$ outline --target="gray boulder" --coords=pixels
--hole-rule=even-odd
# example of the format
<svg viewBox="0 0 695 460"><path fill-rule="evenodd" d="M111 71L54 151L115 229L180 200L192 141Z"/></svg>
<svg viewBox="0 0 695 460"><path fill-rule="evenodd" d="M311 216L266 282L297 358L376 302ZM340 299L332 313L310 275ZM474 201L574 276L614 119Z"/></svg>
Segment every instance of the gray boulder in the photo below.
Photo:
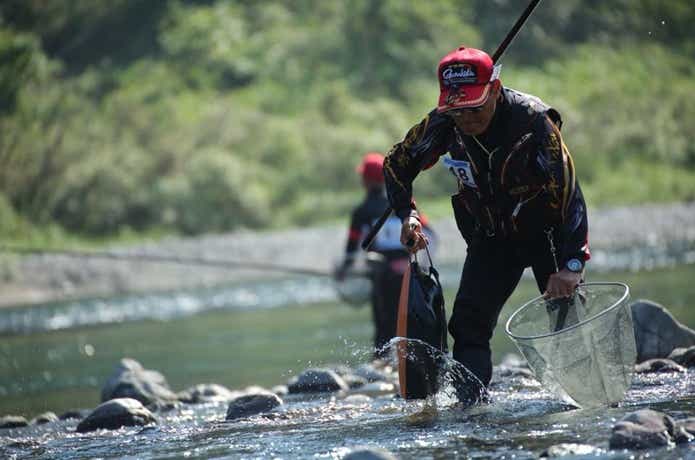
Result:
<svg viewBox="0 0 695 460"><path fill-rule="evenodd" d="M342 380L343 379L350 389L354 389L359 388L367 384L368 380L363 377L353 374L346 374L341 376Z"/></svg>
<svg viewBox="0 0 695 460"><path fill-rule="evenodd" d="M527 367L519 367L504 365L502 364L493 368L493 380L499 381L508 379L519 378L536 379L535 374Z"/></svg>
<svg viewBox="0 0 695 460"><path fill-rule="evenodd" d="M520 368L529 368L527 360L523 357L515 353L506 353L503 357L500 363L499 367Z"/></svg>
<svg viewBox="0 0 695 460"><path fill-rule="evenodd" d="M212 383L208 384L199 384L178 393L178 397L181 402L192 404L196 404L209 402L230 401L241 394L238 392L233 392L224 386L217 384Z"/></svg>
<svg viewBox="0 0 695 460"><path fill-rule="evenodd" d="M129 358L123 358L103 387L101 393L101 402L117 398L134 398L145 405L160 404L178 401L177 395L172 392L164 376L159 372L146 369L137 361Z"/></svg>
<svg viewBox="0 0 695 460"><path fill-rule="evenodd" d="M498 386L516 379L524 379L537 380L533 372L529 369L527 361L522 357L513 353L509 353L504 356L499 365L493 367L492 379L489 386L493 387Z"/></svg>
<svg viewBox="0 0 695 460"><path fill-rule="evenodd" d="M595 456L601 454L601 449L597 448L597 447L585 444L567 443L561 443L550 447L541 453L540 458L554 458L568 456Z"/></svg>
<svg viewBox="0 0 695 460"><path fill-rule="evenodd" d="M8 415L0 417L0 429L5 429L23 427L27 426L29 423L25 417L12 415Z"/></svg>
<svg viewBox="0 0 695 460"><path fill-rule="evenodd" d="M366 363L358 366L354 371L354 375L361 377L367 380L367 382L386 381L394 380L394 373L392 369L388 366L380 368L375 367L373 363Z"/></svg>
<svg viewBox="0 0 695 460"><path fill-rule="evenodd" d="M351 451L343 457L343 460L396 460L397 458L390 452L386 450L381 448L369 447L360 447Z"/></svg>
<svg viewBox="0 0 695 460"><path fill-rule="evenodd" d="M695 417L690 417L688 418L677 422L677 425L691 435L695 436Z"/></svg>
<svg viewBox="0 0 695 460"><path fill-rule="evenodd" d="M179 401L156 401L145 406L145 407L152 412L160 413L173 411L179 409L183 403Z"/></svg>
<svg viewBox="0 0 695 460"><path fill-rule="evenodd" d="M260 392L236 397L229 403L226 416L226 420L231 420L248 417L254 415L270 411L283 404L283 400L273 393L267 392Z"/></svg>
<svg viewBox="0 0 695 460"><path fill-rule="evenodd" d="M673 350L680 347L690 347L695 345L695 331L679 323L662 305L646 300L639 300L631 305L637 351L637 363L650 359L668 357Z"/></svg>
<svg viewBox="0 0 695 460"><path fill-rule="evenodd" d="M369 404L374 400L370 396L362 394L352 394L345 397L342 401L347 405L360 405Z"/></svg>
<svg viewBox="0 0 695 460"><path fill-rule="evenodd" d="M687 348L678 348L674 349L668 357L670 359L682 366L689 368L690 367L695 367L695 345Z"/></svg>
<svg viewBox="0 0 695 460"><path fill-rule="evenodd" d="M35 417L31 420L30 424L35 425L39 425L59 421L59 417L53 412L49 411L41 414Z"/></svg>
<svg viewBox="0 0 695 460"><path fill-rule="evenodd" d="M103 403L95 408L93 412L80 422L77 427L77 432L83 433L100 429L107 429L114 430L126 426L143 426L157 422L154 416L148 409L144 407L140 401L130 398L117 398Z"/></svg>
<svg viewBox="0 0 695 460"><path fill-rule="evenodd" d="M331 364L326 366L326 368L330 369L337 373L339 376L343 377L346 375L352 374L353 370L348 365L344 364Z"/></svg>
<svg viewBox="0 0 695 460"><path fill-rule="evenodd" d="M279 396L285 396L289 393L287 385L276 385L269 390L273 393L274 393Z"/></svg>
<svg viewBox="0 0 695 460"><path fill-rule="evenodd" d="M328 369L321 369L316 368L312 369L307 369L297 376L293 377L288 383L288 390L290 394L301 393L328 392L332 392L342 390L348 390L349 386L335 371Z"/></svg>
<svg viewBox="0 0 695 460"><path fill-rule="evenodd" d="M684 367L669 359L662 359L650 359L639 364L635 365L635 373L646 373L669 372L686 372L686 369Z"/></svg>
<svg viewBox="0 0 695 460"><path fill-rule="evenodd" d="M613 427L609 445L611 449L645 449L689 442L693 437L680 426L676 425L673 419L668 415L648 409L643 409L628 414L624 417Z"/></svg>
<svg viewBox="0 0 695 460"><path fill-rule="evenodd" d="M375 381L375 382L368 383L360 387L355 389L351 389L350 393L364 395L373 397L385 395L392 394L396 393L397 389L395 384L388 382Z"/></svg>
<svg viewBox="0 0 695 460"><path fill-rule="evenodd" d="M84 409L70 409L60 415L59 418L61 420L82 419L88 415L91 411Z"/></svg>

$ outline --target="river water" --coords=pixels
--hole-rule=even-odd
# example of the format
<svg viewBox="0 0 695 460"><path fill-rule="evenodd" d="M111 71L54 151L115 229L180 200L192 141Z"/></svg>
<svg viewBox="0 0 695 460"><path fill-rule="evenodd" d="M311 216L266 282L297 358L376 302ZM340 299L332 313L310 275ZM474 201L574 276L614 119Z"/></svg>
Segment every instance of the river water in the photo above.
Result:
<svg viewBox="0 0 695 460"><path fill-rule="evenodd" d="M207 289L52 304L29 308L0 310L0 413L32 417L47 410L59 413L74 408L93 409L99 402L99 390L122 357L130 357L164 374L175 392L199 383L218 383L237 390L252 385L272 386L282 384L306 368L341 364L355 367L370 360L371 325L368 308L353 307L337 300L331 283L317 278L292 278ZM615 407L592 410L573 409L529 379L509 379L491 389L492 402L464 410L442 395L434 403L406 402L390 394L367 397L324 396L312 398L286 396L284 406L271 415L225 423L226 404L187 405L168 413L158 413L158 426L83 434L75 433L76 420L0 431L0 458L73 459L102 458L339 458L356 446L375 446L387 449L400 458L537 458L546 448L559 443L591 444L595 448L576 458L695 458L694 445L634 453L608 451L611 427L626 413L646 407L664 412L679 420L695 414L695 371L684 374L657 374L636 376L624 402ZM695 265L666 263L648 270L598 270L588 273L587 281L622 281L630 285L633 299L646 298L665 304L679 321L694 328ZM504 309L492 343L496 364L515 347L502 331L502 325L517 306L536 295L533 281L525 278ZM445 270L445 296L450 314L457 268Z"/></svg>

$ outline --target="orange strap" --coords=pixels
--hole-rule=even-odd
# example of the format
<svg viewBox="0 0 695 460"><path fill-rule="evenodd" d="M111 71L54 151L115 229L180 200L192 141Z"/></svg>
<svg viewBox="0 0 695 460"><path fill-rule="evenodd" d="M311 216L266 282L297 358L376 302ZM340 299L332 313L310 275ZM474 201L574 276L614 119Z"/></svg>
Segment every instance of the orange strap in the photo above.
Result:
<svg viewBox="0 0 695 460"><path fill-rule="evenodd" d="M397 323L397 337L407 337L408 310L409 290L411 271L411 265L409 264L403 276L399 301ZM401 396L405 399L406 395L406 373L407 351L407 342L402 340L397 343L398 368L400 389Z"/></svg>

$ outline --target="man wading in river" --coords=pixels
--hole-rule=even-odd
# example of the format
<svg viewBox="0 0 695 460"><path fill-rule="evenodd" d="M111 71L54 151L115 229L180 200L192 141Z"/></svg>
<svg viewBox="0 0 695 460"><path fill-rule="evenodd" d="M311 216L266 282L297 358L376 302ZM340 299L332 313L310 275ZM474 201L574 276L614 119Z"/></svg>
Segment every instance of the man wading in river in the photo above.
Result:
<svg viewBox="0 0 695 460"><path fill-rule="evenodd" d="M392 216L385 223L370 247L368 263L372 285L371 303L374 326L374 358L382 358L388 350L384 348L396 334L397 314L398 302L403 275L408 265L408 253L400 243L400 231L401 224L398 218ZM376 152L368 152L356 168L362 179L365 196L361 203L352 211L343 261L337 268L333 276L338 280L343 280L355 261L360 243L364 236L379 217L388 202L384 186L383 162L385 156ZM436 238L433 230L429 228L424 218L420 216L422 225L430 241Z"/></svg>
<svg viewBox="0 0 695 460"><path fill-rule="evenodd" d="M532 268L539 289L548 298L570 297L581 280L585 262L589 259L586 206L576 178L572 158L560 135L561 116L536 97L503 87L499 79L500 69L484 51L461 47L444 56L438 67L440 94L438 106L408 132L404 140L393 147L385 160L384 173L389 202L398 217L402 220L401 241L413 251L423 248L426 242L419 216L412 201L412 182L420 171L432 167L447 151L451 156L443 158L443 166L454 174L458 182L458 193L451 197L455 219L468 247L459 287L448 328L454 339L453 356L487 385L492 375L490 340L501 309L517 285L526 266Z"/></svg>

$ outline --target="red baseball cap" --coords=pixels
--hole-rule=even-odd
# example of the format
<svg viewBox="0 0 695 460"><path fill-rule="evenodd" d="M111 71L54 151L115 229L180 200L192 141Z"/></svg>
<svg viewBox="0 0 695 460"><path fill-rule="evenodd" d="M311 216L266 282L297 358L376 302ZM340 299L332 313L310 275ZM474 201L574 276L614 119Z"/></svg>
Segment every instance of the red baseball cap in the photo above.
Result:
<svg viewBox="0 0 695 460"><path fill-rule="evenodd" d="M438 68L438 75L440 86L440 95L437 110L443 112L454 109L477 107L485 104L490 93L491 82L498 79L500 66L495 66L490 56L483 51L473 48L467 48L462 46L449 53L440 60Z"/></svg>
<svg viewBox="0 0 695 460"><path fill-rule="evenodd" d="M384 157L382 154L375 152L368 152L363 158L360 164L356 167L356 171L366 179L373 182L382 183L384 182L383 169Z"/></svg>

